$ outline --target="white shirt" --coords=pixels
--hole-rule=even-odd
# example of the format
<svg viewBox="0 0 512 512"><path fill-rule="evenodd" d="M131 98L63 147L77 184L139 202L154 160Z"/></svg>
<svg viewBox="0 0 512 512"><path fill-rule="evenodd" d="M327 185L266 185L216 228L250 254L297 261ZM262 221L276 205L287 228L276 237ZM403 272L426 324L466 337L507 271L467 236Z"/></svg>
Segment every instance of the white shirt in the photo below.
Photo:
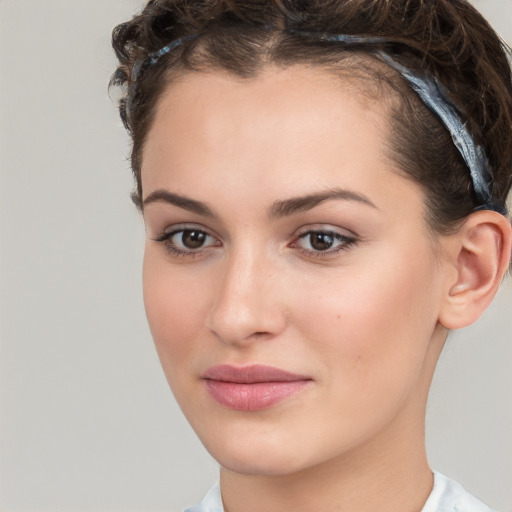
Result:
<svg viewBox="0 0 512 512"><path fill-rule="evenodd" d="M490 508L470 494L457 482L448 478L440 473L434 472L434 484L433 489L421 512L493 512ZM210 490L201 502L193 507L188 508L183 512L224 512L222 502L219 484L217 482Z"/></svg>

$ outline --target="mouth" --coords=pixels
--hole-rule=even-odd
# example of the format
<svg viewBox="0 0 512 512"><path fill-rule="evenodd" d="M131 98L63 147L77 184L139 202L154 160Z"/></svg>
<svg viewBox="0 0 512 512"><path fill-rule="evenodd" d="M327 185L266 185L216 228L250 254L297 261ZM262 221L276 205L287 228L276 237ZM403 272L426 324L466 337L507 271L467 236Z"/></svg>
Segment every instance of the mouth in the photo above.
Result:
<svg viewBox="0 0 512 512"><path fill-rule="evenodd" d="M211 397L219 404L229 409L244 411L258 411L266 409L294 395L302 390L312 382L312 378L302 375L294 374L277 368L261 365L254 365L239 367L228 365L218 365L210 368L201 376Z"/></svg>

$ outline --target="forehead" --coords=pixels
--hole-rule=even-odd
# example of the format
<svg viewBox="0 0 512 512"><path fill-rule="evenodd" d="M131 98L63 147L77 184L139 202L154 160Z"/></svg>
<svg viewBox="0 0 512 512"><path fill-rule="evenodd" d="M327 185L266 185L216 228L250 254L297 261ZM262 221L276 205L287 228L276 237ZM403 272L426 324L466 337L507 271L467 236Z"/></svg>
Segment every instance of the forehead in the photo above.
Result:
<svg viewBox="0 0 512 512"><path fill-rule="evenodd" d="M302 106L302 109L321 111L329 103L334 106L333 100L342 94L342 100L357 103L365 110L371 110L380 115L385 115L386 106L382 99L393 96L391 88L384 85L395 82L396 72L383 63L368 55L363 54L352 58L346 58L337 65L329 67L324 64L298 64L281 66L271 63L262 67L256 74L246 77L223 70L182 71L171 76L169 84L156 104L154 120L177 111L176 107L185 101L192 101L203 109L214 103L218 104L223 100L232 105L236 102L238 107L245 105L250 109L250 104L259 101L263 105ZM302 110L297 108L297 115Z"/></svg>
<svg viewBox="0 0 512 512"><path fill-rule="evenodd" d="M269 66L256 77L246 79L223 73L192 72L184 75L169 85L158 102L153 122L147 137L142 160L142 173L143 189L147 187L159 171L172 172L177 179L180 169L191 175L197 170L214 172L221 164L232 168L232 172L237 174L250 167L258 166L263 174L265 169L282 169L293 175L302 168L313 170L325 164L338 174L347 157L357 155L363 163L370 155L376 160L387 161L386 135L389 127L383 104L362 91L363 86L352 79L348 80L324 69L310 66L294 66L283 69ZM332 160L333 152L337 153L336 160Z"/></svg>

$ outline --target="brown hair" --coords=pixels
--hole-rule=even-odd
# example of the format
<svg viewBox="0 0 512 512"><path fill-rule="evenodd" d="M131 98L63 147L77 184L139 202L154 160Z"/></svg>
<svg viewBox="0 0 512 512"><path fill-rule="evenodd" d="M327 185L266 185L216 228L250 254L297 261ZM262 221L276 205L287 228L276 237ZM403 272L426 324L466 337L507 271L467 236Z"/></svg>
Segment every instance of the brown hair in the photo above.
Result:
<svg viewBox="0 0 512 512"><path fill-rule="evenodd" d="M448 232L479 205L472 186L468 169L454 145L449 133L396 72L368 57L374 48L364 44L347 46L321 40L320 35L325 33L385 37L388 41L378 47L410 69L426 72L438 79L449 92L451 101L456 105L475 140L485 148L490 164L492 198L495 204L504 205L512 182L512 80L507 48L482 16L466 0L150 0L141 12L130 21L118 25L113 32L113 46L120 63L110 84L124 86L125 95L120 101L120 115L133 140L131 161L137 187L134 196L139 205L142 197L141 166L143 147L160 96L176 74L191 71L219 70L248 78L253 77L268 63L285 66L301 63L318 65L339 73L370 78L374 84L386 83L392 132L388 136L391 156L405 175L418 183L425 191L428 223L438 232ZM135 84L131 83L133 67L175 39L197 34L162 57L154 64L140 71ZM317 33L319 37L307 37L294 31ZM128 90L130 95L130 111L126 112Z"/></svg>

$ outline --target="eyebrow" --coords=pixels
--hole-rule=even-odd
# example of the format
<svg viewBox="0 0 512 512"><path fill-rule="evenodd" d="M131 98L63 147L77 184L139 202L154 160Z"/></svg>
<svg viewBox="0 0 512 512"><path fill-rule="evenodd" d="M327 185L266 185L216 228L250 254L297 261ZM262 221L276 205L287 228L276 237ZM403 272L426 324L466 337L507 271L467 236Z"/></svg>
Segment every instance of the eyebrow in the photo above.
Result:
<svg viewBox="0 0 512 512"><path fill-rule="evenodd" d="M272 207L270 213L270 218L279 218L292 215L296 213L307 211L326 201L333 200L342 200L355 201L369 206L378 210L377 206L368 198L364 195L350 190L338 188L334 188L328 190L303 196L275 202Z"/></svg>
<svg viewBox="0 0 512 512"><path fill-rule="evenodd" d="M273 219L280 218L307 211L326 201L333 200L338 200L355 201L369 206L378 210L377 206L368 198L362 194L345 189L335 188L329 190L274 202L269 211L269 217ZM170 204L203 216L211 217L215 217L215 215L210 207L204 203L164 189L158 189L147 196L142 202L143 206L153 203L161 202Z"/></svg>
<svg viewBox="0 0 512 512"><path fill-rule="evenodd" d="M204 203L163 189L158 189L151 193L143 200L142 205L145 206L152 203L161 202L171 204L197 214L209 217L214 217L212 210Z"/></svg>

